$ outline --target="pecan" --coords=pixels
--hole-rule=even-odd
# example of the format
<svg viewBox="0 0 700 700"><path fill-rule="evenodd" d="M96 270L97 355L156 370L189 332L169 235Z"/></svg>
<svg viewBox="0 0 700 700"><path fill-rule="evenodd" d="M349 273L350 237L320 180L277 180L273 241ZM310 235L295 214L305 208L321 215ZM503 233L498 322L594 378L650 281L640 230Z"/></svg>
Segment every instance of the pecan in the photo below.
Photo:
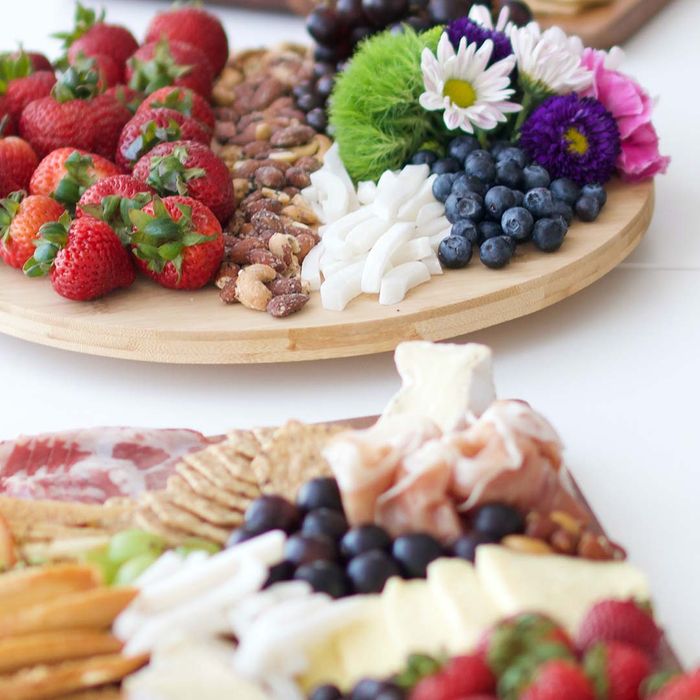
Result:
<svg viewBox="0 0 700 700"><path fill-rule="evenodd" d="M279 277L268 284L268 286L273 296L277 296L289 294L297 294L302 293L302 284L300 279L295 277L293 278Z"/></svg>
<svg viewBox="0 0 700 700"><path fill-rule="evenodd" d="M276 318L283 318L299 311L307 303L310 298L308 294L298 293L286 294L274 297L267 303L267 310L269 314Z"/></svg>
<svg viewBox="0 0 700 700"><path fill-rule="evenodd" d="M253 158L260 160L267 158L270 155L271 151L269 143L265 141L252 141L244 146L242 150L244 157Z"/></svg>
<svg viewBox="0 0 700 700"><path fill-rule="evenodd" d="M270 144L275 147L289 148L303 145L307 143L314 137L316 133L311 127L303 125L296 125L287 127L274 133L270 139Z"/></svg>
<svg viewBox="0 0 700 700"><path fill-rule="evenodd" d="M237 277L228 280L220 290L219 295L220 299L225 303L228 304L234 303L238 301L236 293L237 285Z"/></svg>
<svg viewBox="0 0 700 700"><path fill-rule="evenodd" d="M243 305L249 308L262 311L266 309L269 302L272 297L272 293L265 285L266 282L270 282L276 277L276 273L271 267L261 264L254 264L241 270L238 276L236 286L236 297Z"/></svg>
<svg viewBox="0 0 700 700"><path fill-rule="evenodd" d="M255 181L260 186L274 188L278 188L282 187L285 181L285 175L277 168L270 166L264 166L259 168L255 173Z"/></svg>
<svg viewBox="0 0 700 700"><path fill-rule="evenodd" d="M228 252L228 257L231 262L241 265L250 263L250 253L255 249L264 249L264 243L256 238L247 238L245 239L240 239L232 245Z"/></svg>
<svg viewBox="0 0 700 700"><path fill-rule="evenodd" d="M280 81L274 78L267 78L261 82L254 94L251 103L251 108L259 110L266 108L276 99L284 95L287 89Z"/></svg>
<svg viewBox="0 0 700 700"><path fill-rule="evenodd" d="M295 163L295 167L299 168L308 173L314 172L320 168L322 164L320 160L313 156L305 156L298 159Z"/></svg>
<svg viewBox="0 0 700 700"><path fill-rule="evenodd" d="M308 173L301 168L296 166L293 166L288 169L285 175L287 184L295 188L302 189L310 185L310 177Z"/></svg>
<svg viewBox="0 0 700 700"><path fill-rule="evenodd" d="M280 213L283 207L283 203L271 198L264 198L247 206L245 210L251 217L257 213L264 211L268 211L276 214Z"/></svg>
<svg viewBox="0 0 700 700"><path fill-rule="evenodd" d="M251 218L251 222L257 230L268 230L274 232L284 232L284 226L283 219L275 213L271 211L266 211L262 210L255 213ZM276 200L265 200L269 202L273 202Z"/></svg>
<svg viewBox="0 0 700 700"><path fill-rule="evenodd" d="M268 266L272 268L279 273L283 273L286 268L285 262L276 256L271 252L261 247L251 250L248 257L248 262L254 264L260 264Z"/></svg>

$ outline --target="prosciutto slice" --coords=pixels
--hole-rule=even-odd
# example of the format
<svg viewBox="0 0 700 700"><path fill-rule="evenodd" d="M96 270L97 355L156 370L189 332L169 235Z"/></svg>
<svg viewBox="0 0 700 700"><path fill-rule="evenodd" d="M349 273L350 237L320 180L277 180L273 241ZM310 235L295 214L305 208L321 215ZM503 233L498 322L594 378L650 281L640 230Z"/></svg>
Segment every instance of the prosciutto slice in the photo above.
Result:
<svg viewBox="0 0 700 700"><path fill-rule="evenodd" d="M19 498L66 500L99 503L114 497L133 497L143 491L163 488L177 461L185 454L202 449L212 442L218 441L191 430L148 430L132 428L97 428L89 430L69 431L32 437L22 437L15 441L0 442L0 493Z"/></svg>

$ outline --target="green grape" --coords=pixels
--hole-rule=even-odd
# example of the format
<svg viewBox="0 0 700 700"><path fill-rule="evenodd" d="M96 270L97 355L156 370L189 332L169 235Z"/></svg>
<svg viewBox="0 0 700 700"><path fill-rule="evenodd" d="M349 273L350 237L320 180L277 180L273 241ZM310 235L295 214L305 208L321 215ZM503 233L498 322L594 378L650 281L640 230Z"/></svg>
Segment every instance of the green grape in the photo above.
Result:
<svg viewBox="0 0 700 700"><path fill-rule="evenodd" d="M152 552L141 554L132 558L121 565L116 573L114 580L114 585L130 585L160 557L159 553Z"/></svg>
<svg viewBox="0 0 700 700"><path fill-rule="evenodd" d="M160 537L151 533L141 530L132 529L119 532L112 537L108 549L109 558L114 562L118 564L122 564L140 555L147 554L151 554L158 556L164 551L166 546L164 540Z"/></svg>
<svg viewBox="0 0 700 700"><path fill-rule="evenodd" d="M103 582L107 585L111 585L119 567L119 564L113 561L109 556L107 546L103 546L89 551L84 555L84 561L98 568L102 574Z"/></svg>
<svg viewBox="0 0 700 700"><path fill-rule="evenodd" d="M192 537L183 541L181 545L176 548L177 553L184 556L196 551L204 551L213 554L221 551L221 547L215 543L205 539L196 537Z"/></svg>

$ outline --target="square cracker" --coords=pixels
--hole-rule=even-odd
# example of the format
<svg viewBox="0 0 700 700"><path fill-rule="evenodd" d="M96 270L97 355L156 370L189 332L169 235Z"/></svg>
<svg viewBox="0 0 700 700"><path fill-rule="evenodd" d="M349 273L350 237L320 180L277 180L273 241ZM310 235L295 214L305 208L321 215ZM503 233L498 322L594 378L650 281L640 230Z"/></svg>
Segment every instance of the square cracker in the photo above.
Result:
<svg viewBox="0 0 700 700"><path fill-rule="evenodd" d="M162 537L169 546L177 546L192 535L189 532L181 529L172 527L164 523L148 505L142 502L134 515L134 521L136 526L142 529Z"/></svg>
<svg viewBox="0 0 700 700"><path fill-rule="evenodd" d="M209 450L186 456L181 462L189 465L210 481L219 489L234 494L244 494L254 498L260 493L257 483L252 483L232 474L232 469L226 465L232 463L232 459L246 460L241 470L249 470L249 460L234 453L230 459L216 452Z"/></svg>
<svg viewBox="0 0 700 700"><path fill-rule="evenodd" d="M227 491L221 489L209 478L199 470L191 464L186 462L179 462L176 467L176 473L182 477L188 484L194 493L206 499L226 507L230 505L231 494Z"/></svg>
<svg viewBox="0 0 700 700"><path fill-rule="evenodd" d="M175 504L167 492L161 492L146 493L144 501L152 510L155 515L167 526L188 532L195 536L203 538L224 545L230 533L228 529L222 528L203 521L197 516Z"/></svg>
<svg viewBox="0 0 700 700"><path fill-rule="evenodd" d="M182 477L176 474L169 478L166 490L170 498L175 505L185 509L203 520L214 525L231 528L240 526L243 522L245 510L251 500L242 497L236 504L232 501L230 508L213 502L196 494Z"/></svg>

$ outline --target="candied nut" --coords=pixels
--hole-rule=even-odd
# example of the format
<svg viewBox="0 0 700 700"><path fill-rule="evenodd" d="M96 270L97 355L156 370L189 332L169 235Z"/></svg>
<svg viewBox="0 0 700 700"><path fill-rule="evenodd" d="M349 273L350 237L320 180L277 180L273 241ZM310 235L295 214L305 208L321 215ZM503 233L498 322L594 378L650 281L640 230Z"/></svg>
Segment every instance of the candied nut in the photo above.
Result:
<svg viewBox="0 0 700 700"><path fill-rule="evenodd" d="M501 542L502 545L519 552L531 554L548 554L553 552L552 548L546 543L539 539L522 535L507 535Z"/></svg>
<svg viewBox="0 0 700 700"><path fill-rule="evenodd" d="M228 107L215 107L214 112L215 116L218 121L227 121L231 122L236 120L239 117L236 111Z"/></svg>
<svg viewBox="0 0 700 700"><path fill-rule="evenodd" d="M536 511L532 511L526 515L526 527L525 534L531 537L547 541L556 530L556 526L549 516Z"/></svg>
<svg viewBox="0 0 700 700"><path fill-rule="evenodd" d="M300 279L296 277L292 278L279 277L267 285L274 297L285 294L295 294L302 293L302 284Z"/></svg>
<svg viewBox="0 0 700 700"><path fill-rule="evenodd" d="M230 141L235 144L240 146L244 146L256 140L256 136L257 124L253 123L242 129L238 126L238 131L230 139Z"/></svg>
<svg viewBox="0 0 700 700"><path fill-rule="evenodd" d="M219 155L230 168L233 166L235 167L235 163L239 160L242 154L240 147L232 144L229 144L222 147L219 152Z"/></svg>
<svg viewBox="0 0 700 700"><path fill-rule="evenodd" d="M220 82L217 82L212 91L212 96L213 102L217 105L227 107L231 106L235 100L235 96L230 88Z"/></svg>
<svg viewBox="0 0 700 700"><path fill-rule="evenodd" d="M271 238L268 244L269 250L275 255L281 258L285 258L285 249L288 249L292 253L297 254L300 250L300 245L295 236L284 233L275 233Z"/></svg>
<svg viewBox="0 0 700 700"><path fill-rule="evenodd" d="M246 207L245 212L251 216L262 211L268 211L277 214L281 212L284 205L281 202L274 199L262 197L264 198L252 203Z"/></svg>
<svg viewBox="0 0 700 700"><path fill-rule="evenodd" d="M316 240L314 236L308 233L301 233L296 236L296 240L299 246L299 251L297 255L299 262L302 262L308 254L316 245Z"/></svg>
<svg viewBox="0 0 700 700"><path fill-rule="evenodd" d="M288 95L286 96L279 97L269 104L265 111L268 115L277 115L284 111L291 109L294 105L294 99ZM271 72L274 76L274 71Z"/></svg>
<svg viewBox="0 0 700 700"><path fill-rule="evenodd" d="M253 141L243 146L242 152L244 156L259 160L267 158L270 153L270 147L267 141Z"/></svg>
<svg viewBox="0 0 700 700"><path fill-rule="evenodd" d="M266 265L273 268L277 273L281 273L285 272L287 265L284 260L276 256L270 251L263 248L257 248L250 251L249 256L249 263Z"/></svg>
<svg viewBox="0 0 700 700"><path fill-rule="evenodd" d="M241 179L245 178L248 179L254 177L255 173L259 167L261 167L260 161L252 159L246 160L235 162L232 172L234 179Z"/></svg>
<svg viewBox="0 0 700 700"><path fill-rule="evenodd" d="M264 166L259 168L255 173L255 180L258 185L271 188L279 188L283 186L285 181L285 176L281 171L274 167L270 166Z"/></svg>
<svg viewBox="0 0 700 700"><path fill-rule="evenodd" d="M223 289L231 280L235 281L240 270L240 266L234 262L224 261L220 267L215 280L215 284L219 289Z"/></svg>
<svg viewBox="0 0 700 700"><path fill-rule="evenodd" d="M288 194L284 192L265 187L262 187L260 191L263 196L268 199L273 199L279 202L284 205L289 204L291 200Z"/></svg>
<svg viewBox="0 0 700 700"><path fill-rule="evenodd" d="M301 168L296 166L288 169L286 173L286 180L287 184L298 189L302 189L310 185L310 177L308 173Z"/></svg>
<svg viewBox="0 0 700 700"><path fill-rule="evenodd" d="M309 209L292 204L283 208L281 213L296 221L309 225L315 225L319 223L318 219L314 213Z"/></svg>
<svg viewBox="0 0 700 700"><path fill-rule="evenodd" d="M293 163L296 159L296 155L290 150L285 150L281 151L271 151L269 154L269 158L273 160L278 161L285 162L289 164Z"/></svg>
<svg viewBox="0 0 700 700"><path fill-rule="evenodd" d="M230 278L220 289L219 296L222 301L227 304L235 303L238 301L236 293L237 287L237 278Z"/></svg>
<svg viewBox="0 0 700 700"><path fill-rule="evenodd" d="M289 148L293 147L297 147L307 143L317 134L311 127L303 125L293 125L280 130L274 133L270 138L270 144L275 147Z"/></svg>
<svg viewBox="0 0 700 700"><path fill-rule="evenodd" d="M217 121L215 125L214 136L219 142L226 143L237 134L236 126L232 123L228 122Z"/></svg>
<svg viewBox="0 0 700 700"><path fill-rule="evenodd" d="M580 536L582 528L582 523L571 515L563 511L552 511L549 516L552 521L561 528L572 535L578 538Z"/></svg>
<svg viewBox="0 0 700 700"><path fill-rule="evenodd" d="M231 247L228 252L228 256L231 262L239 265L248 264L250 262L250 254L253 249L264 249L265 247L263 242L256 238L246 238L237 240Z"/></svg>
<svg viewBox="0 0 700 700"><path fill-rule="evenodd" d="M267 78L261 82L254 94L251 105L253 109L261 110L269 106L272 102L286 93L287 88L278 80L274 78Z"/></svg>
<svg viewBox="0 0 700 700"><path fill-rule="evenodd" d="M323 158L326 152L330 149L332 145L332 141L326 136L322 134L318 134L314 137L314 141L317 145L317 154L319 158Z"/></svg>
<svg viewBox="0 0 700 700"><path fill-rule="evenodd" d="M254 133L256 140L264 141L269 139L272 133L272 127L267 123L264 122L256 124Z"/></svg>
<svg viewBox="0 0 700 700"><path fill-rule="evenodd" d="M584 531L578 543L577 552L580 557L593 560L606 561L614 559L625 559L624 551L612 544L605 536L592 534L590 531Z"/></svg>
<svg viewBox="0 0 700 700"><path fill-rule="evenodd" d="M276 277L276 273L274 269L264 264L254 264L242 269L239 273L236 285L236 298L246 307L256 310L265 311L272 296L272 294L265 284L272 281Z"/></svg>
<svg viewBox="0 0 700 700"><path fill-rule="evenodd" d="M269 314L276 318L283 318L299 311L307 303L310 298L308 294L297 293L285 294L273 297L267 304L267 310Z"/></svg>
<svg viewBox="0 0 700 700"><path fill-rule="evenodd" d="M301 169L308 173L314 172L319 169L322 165L321 161L317 158L312 156L307 156L300 158L296 162L294 166Z"/></svg>
<svg viewBox="0 0 700 700"><path fill-rule="evenodd" d="M284 232L284 223L282 218L272 211L267 211L263 210L255 213L251 218L251 222L258 230L269 230L273 232ZM270 202L274 202L274 200L264 200Z"/></svg>
<svg viewBox="0 0 700 700"><path fill-rule="evenodd" d="M225 86L232 89L243 81L243 76L240 71L232 66L228 65L224 67L224 68L217 82L217 83Z"/></svg>
<svg viewBox="0 0 700 700"><path fill-rule="evenodd" d="M291 199L301 192L298 188L286 186L282 191Z"/></svg>
<svg viewBox="0 0 700 700"><path fill-rule="evenodd" d="M247 195L250 189L250 183L248 179L244 178L233 178L233 182L234 194L236 201L239 202Z"/></svg>
<svg viewBox="0 0 700 700"><path fill-rule="evenodd" d="M577 551L577 547L579 538L578 535L575 535L563 528L558 528L552 535L549 540L550 543L554 550L563 554L573 554Z"/></svg>

